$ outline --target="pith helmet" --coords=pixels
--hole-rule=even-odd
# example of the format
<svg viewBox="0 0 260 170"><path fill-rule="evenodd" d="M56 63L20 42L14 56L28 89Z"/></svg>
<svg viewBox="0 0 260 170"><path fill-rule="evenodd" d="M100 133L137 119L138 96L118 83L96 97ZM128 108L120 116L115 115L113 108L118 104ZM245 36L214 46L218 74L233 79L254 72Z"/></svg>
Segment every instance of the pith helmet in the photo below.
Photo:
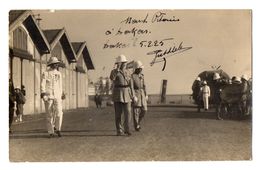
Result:
<svg viewBox="0 0 260 170"><path fill-rule="evenodd" d="M196 78L197 81L201 81L201 78L199 77Z"/></svg>
<svg viewBox="0 0 260 170"><path fill-rule="evenodd" d="M50 58L48 62L47 66L49 66L53 64L60 63L60 61L56 58L58 57L53 57L55 56L51 57Z"/></svg>
<svg viewBox="0 0 260 170"><path fill-rule="evenodd" d="M247 81L248 81L248 76L245 74L241 76L241 79L243 79Z"/></svg>
<svg viewBox="0 0 260 170"><path fill-rule="evenodd" d="M213 80L221 79L220 78L220 77L219 73L214 73Z"/></svg>
<svg viewBox="0 0 260 170"><path fill-rule="evenodd" d="M120 55L116 58L116 63L122 63L127 62L126 56L122 54Z"/></svg>
<svg viewBox="0 0 260 170"><path fill-rule="evenodd" d="M234 77L233 82L236 83L241 83L241 81L240 77L236 77L238 76Z"/></svg>
<svg viewBox="0 0 260 170"><path fill-rule="evenodd" d="M134 69L141 68L143 69L144 67L141 61L136 61L134 64Z"/></svg>

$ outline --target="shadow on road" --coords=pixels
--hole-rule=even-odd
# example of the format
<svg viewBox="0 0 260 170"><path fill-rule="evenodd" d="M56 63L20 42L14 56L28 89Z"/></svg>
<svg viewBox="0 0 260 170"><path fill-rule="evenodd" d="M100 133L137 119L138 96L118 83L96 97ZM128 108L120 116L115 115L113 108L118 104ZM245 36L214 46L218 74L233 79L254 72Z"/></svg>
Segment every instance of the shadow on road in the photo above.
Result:
<svg viewBox="0 0 260 170"><path fill-rule="evenodd" d="M116 136L115 131L116 130L66 130L62 131L62 137L97 137L112 136ZM37 130L21 131L16 131L9 135L9 138L12 139L23 139L40 138L49 138L49 136L46 131L47 130L43 130L35 129ZM111 134L112 133L114 134Z"/></svg>
<svg viewBox="0 0 260 170"><path fill-rule="evenodd" d="M179 111L175 112L171 111L166 111L168 112L164 112L159 114L154 114L149 117L156 118L174 118L191 119L216 119L216 114L213 112L198 112L194 111L196 112L186 111Z"/></svg>

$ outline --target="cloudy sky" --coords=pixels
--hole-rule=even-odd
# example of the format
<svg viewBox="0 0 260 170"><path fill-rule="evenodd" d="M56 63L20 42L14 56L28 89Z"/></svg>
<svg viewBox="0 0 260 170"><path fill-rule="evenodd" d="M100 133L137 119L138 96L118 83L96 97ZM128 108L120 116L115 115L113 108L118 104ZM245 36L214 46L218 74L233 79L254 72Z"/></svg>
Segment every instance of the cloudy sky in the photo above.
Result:
<svg viewBox="0 0 260 170"><path fill-rule="evenodd" d="M205 70L211 70L213 66L220 67L231 76L246 74L251 76L251 10L144 10L54 10L41 10L32 12L40 15L42 19L41 24L41 29L55 29L65 27L71 41L86 41L88 49L94 63L95 71L89 71L89 76L94 82L101 76L108 76L114 65L115 59L119 54L124 54L129 61L136 60L142 61L145 67L144 72L149 95L150 94L159 94L162 80L168 79L167 94L174 94L191 93L191 87L192 83L198 74ZM165 56L166 62L163 59ZM150 64L155 61L153 65Z"/></svg>

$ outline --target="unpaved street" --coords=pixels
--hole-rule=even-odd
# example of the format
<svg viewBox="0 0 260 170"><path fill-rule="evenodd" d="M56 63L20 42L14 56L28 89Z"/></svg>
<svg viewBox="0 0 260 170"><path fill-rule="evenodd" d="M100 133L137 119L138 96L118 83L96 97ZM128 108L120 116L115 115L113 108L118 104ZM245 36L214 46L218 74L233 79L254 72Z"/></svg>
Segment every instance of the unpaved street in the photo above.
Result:
<svg viewBox="0 0 260 170"><path fill-rule="evenodd" d="M109 107L101 109L91 107L87 109L81 109L64 112L64 116L62 137L48 138L45 125L44 114L25 117L25 122L13 124L13 129L14 133L10 135L10 161L15 162L25 161L36 162L57 162L106 161L157 161L224 160L251 160L252 151L251 120L224 120L222 121L216 120L213 111L197 113L195 108L157 107L150 107L144 121L140 132L133 132L131 137L120 136L116 136L113 107Z"/></svg>

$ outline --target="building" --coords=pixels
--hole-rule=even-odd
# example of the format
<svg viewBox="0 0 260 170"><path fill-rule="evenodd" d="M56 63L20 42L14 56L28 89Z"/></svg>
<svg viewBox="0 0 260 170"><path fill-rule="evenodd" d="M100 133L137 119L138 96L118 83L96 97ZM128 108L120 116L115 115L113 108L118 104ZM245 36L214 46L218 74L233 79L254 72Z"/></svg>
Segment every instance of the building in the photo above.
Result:
<svg viewBox="0 0 260 170"><path fill-rule="evenodd" d="M86 44L86 42L73 42L72 44L75 52L76 52L77 57L76 70L75 68L76 74L76 91L77 95L76 104L78 108L88 106L89 103L88 98L89 94L88 93L88 79L87 70L93 70L94 68L94 66L89 54Z"/></svg>
<svg viewBox="0 0 260 170"><path fill-rule="evenodd" d="M31 11L10 11L9 16L9 50L10 64L10 76L13 80L14 86L17 87L21 87L21 85L24 85L26 89L26 98L27 100L24 106L24 113L27 114L37 113L41 112L42 105L40 97L40 74L42 69L41 64L43 59L46 54L50 53L50 47L48 42L43 33L37 24L35 20Z"/></svg>
<svg viewBox="0 0 260 170"><path fill-rule="evenodd" d="M61 71L63 79L63 90L66 95L66 98L63 102L63 110L74 109L80 107L88 107L88 90L84 90L88 88L88 83L83 83L88 81L88 77L87 70L95 69L85 43L81 44L77 49L77 42L73 47L65 28L59 29L55 29L41 30L32 12L23 10L12 10L9 14L9 40L10 76L14 83L14 87L24 85L26 89L26 103L24 106L24 114L31 114L44 112L44 105L40 97L40 93L41 73L46 70L48 59L52 56L56 56L62 63ZM80 61L84 59L84 63ZM86 73L82 73L83 69ZM81 65L82 69L79 69Z"/></svg>

